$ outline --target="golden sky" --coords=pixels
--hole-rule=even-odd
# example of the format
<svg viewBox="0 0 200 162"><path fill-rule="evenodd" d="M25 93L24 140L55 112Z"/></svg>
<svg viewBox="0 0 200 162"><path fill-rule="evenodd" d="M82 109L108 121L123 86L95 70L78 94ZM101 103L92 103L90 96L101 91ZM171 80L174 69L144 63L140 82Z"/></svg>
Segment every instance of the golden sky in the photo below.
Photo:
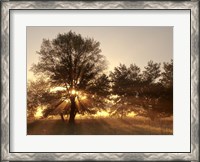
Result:
<svg viewBox="0 0 200 162"><path fill-rule="evenodd" d="M38 59L36 52L40 50L41 43L43 38L52 40L51 39L55 38L60 33L66 33L71 30L85 37L91 37L100 42L101 43L100 47L102 51L102 53L106 58L108 62L108 71L110 71L121 63L128 65L134 63L143 69L144 66L146 66L148 61L152 60L155 62L169 62L173 57L173 27L148 27L124 26L116 27L107 26L97 27L93 26L89 27L55 27L27 27L27 78L28 80L33 78L33 73L29 70L33 63L37 63Z"/></svg>

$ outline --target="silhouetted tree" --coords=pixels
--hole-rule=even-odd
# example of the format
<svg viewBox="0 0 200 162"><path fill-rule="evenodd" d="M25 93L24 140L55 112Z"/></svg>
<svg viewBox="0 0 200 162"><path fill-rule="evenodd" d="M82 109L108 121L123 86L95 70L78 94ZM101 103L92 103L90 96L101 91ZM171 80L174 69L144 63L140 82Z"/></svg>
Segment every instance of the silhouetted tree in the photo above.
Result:
<svg viewBox="0 0 200 162"><path fill-rule="evenodd" d="M158 63L154 63L152 60L148 62L147 66L143 67L146 69L144 70L142 76L143 74L143 81L146 82L147 82L147 84L155 83L160 76L160 71L161 73L160 69L160 65L162 64Z"/></svg>
<svg viewBox="0 0 200 162"><path fill-rule="evenodd" d="M130 67L126 67L126 65L122 64L120 64L117 68L116 66L114 70L110 75L112 83L112 94L118 96L113 99L114 105L113 103L113 108L111 112L111 115L119 116L121 117L125 117L128 113L132 112L135 107L134 103L133 105L135 98L139 97L138 96L141 82L141 79L140 68L136 65L131 64Z"/></svg>
<svg viewBox="0 0 200 162"><path fill-rule="evenodd" d="M111 72L110 76L113 84L112 85L112 93L118 95L125 95L123 96L130 95L137 95L137 88L141 81L141 79L140 68L134 64L135 65L131 64L130 67L126 67L126 65L122 64L118 65L120 66L114 68L114 72Z"/></svg>
<svg viewBox="0 0 200 162"><path fill-rule="evenodd" d="M143 96L142 105L143 103L142 107L147 111L143 111L141 115L145 116L149 116L152 120L159 116L168 116L172 114L173 112L173 62L171 59L171 63L164 63L163 66L163 72L161 72L160 65L160 63L154 63L151 61L147 63L149 64L145 67L145 71L143 73L143 84L141 90L141 96Z"/></svg>
<svg viewBox="0 0 200 162"><path fill-rule="evenodd" d="M34 117L34 115L36 112L38 107L41 106L45 106L49 104L49 102L51 102L54 97L50 92L50 84L45 81L44 79L40 78L38 78L38 79L34 81L30 81L28 82L27 91L27 112L28 118L30 117Z"/></svg>
<svg viewBox="0 0 200 162"><path fill-rule="evenodd" d="M168 114L172 114L173 112L173 60L171 60L170 63L164 62L163 65L163 70L165 70L161 73L161 77L160 81L163 87L163 94L161 100L163 101L159 103L161 103L163 108ZM165 104L162 104L163 103Z"/></svg>
<svg viewBox="0 0 200 162"><path fill-rule="evenodd" d="M161 80L160 80L163 86L169 89L172 89L173 85L173 61L172 59L170 63L164 62L163 65L164 72L161 73L161 78L162 76Z"/></svg>
<svg viewBox="0 0 200 162"><path fill-rule="evenodd" d="M153 120L159 116L164 116L172 114L173 107L173 100L170 99L170 97L173 98L173 77L172 73L173 69L173 65L171 61L171 63L164 63L164 72L161 74L160 63L155 63L150 60L141 75L140 68L134 64L129 67L125 65L121 64L113 70L110 75L112 83L112 94L117 96L113 100L113 108L111 112L111 115L121 116L122 117L133 111L139 115L149 117Z"/></svg>
<svg viewBox="0 0 200 162"><path fill-rule="evenodd" d="M100 81L107 77L102 73L106 68L106 62L105 57L101 54L100 43L91 38L84 38L79 34L78 34L71 31L67 33L59 34L54 40L43 39L43 41L39 52L37 52L39 56L39 62L32 67L33 72L38 75L41 74L47 77L53 86L61 86L66 88L65 94L62 99L70 102L70 109L69 113L70 115L69 119L69 123L74 123L77 112L88 112L93 113L95 112L90 110L87 108L95 106L90 104L83 104L86 100L80 102L83 95L87 96L87 99L92 98L99 98L101 97L96 97L97 95L102 97L106 95L108 89L106 88L109 84L108 80L104 80L104 84Z"/></svg>

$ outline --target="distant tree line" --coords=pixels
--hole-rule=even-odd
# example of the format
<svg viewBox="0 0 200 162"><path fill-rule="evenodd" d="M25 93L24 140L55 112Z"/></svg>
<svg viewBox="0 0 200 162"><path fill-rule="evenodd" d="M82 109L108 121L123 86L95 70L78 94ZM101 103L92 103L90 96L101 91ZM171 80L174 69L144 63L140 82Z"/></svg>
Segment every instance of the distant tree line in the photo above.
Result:
<svg viewBox="0 0 200 162"><path fill-rule="evenodd" d="M112 94L119 96L115 98L115 103L113 106L112 115L116 115L125 116L130 112L134 111L139 115L152 117L150 118L153 119L158 115L163 116L172 115L173 109L173 59L170 63L164 62L163 65L163 69L161 70L161 63L154 63L153 61L149 61L147 65L143 68L145 69L142 73L140 68L136 64L131 64L128 68L125 64L121 64L113 69L115 70L110 74Z"/></svg>

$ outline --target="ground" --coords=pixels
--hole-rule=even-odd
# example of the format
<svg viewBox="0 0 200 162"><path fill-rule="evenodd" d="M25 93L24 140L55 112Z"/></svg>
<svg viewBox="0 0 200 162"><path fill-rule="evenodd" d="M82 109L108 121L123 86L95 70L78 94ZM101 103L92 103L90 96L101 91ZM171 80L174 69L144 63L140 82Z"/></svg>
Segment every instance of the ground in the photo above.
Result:
<svg viewBox="0 0 200 162"><path fill-rule="evenodd" d="M153 121L147 118L141 118L137 117L133 118L110 118L105 118L83 119L76 119L76 123L74 126L70 126L67 122L62 122L61 120L57 119L42 119L33 121L28 123L27 128L27 134L30 135L172 135L173 133L173 122L172 117L170 118L161 119L157 119Z"/></svg>

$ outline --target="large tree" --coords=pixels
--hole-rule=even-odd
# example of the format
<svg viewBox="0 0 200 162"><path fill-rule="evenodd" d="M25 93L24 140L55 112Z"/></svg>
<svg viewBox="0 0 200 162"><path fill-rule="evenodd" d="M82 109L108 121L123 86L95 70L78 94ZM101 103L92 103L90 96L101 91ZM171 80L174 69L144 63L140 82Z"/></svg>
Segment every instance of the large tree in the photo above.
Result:
<svg viewBox="0 0 200 162"><path fill-rule="evenodd" d="M91 38L84 38L81 35L71 31L63 34L59 34L54 40L43 39L40 51L36 53L39 55L39 62L32 67L33 72L37 75L42 75L46 77L50 81L52 86L61 86L67 88L63 99L70 102L70 111L69 123L75 123L75 117L77 112L83 112L85 111L90 112L89 107L94 108L96 105L85 103L84 105L85 100L81 102L81 98L84 99L80 96L85 96L89 99L90 98L96 98L100 99L104 95L106 95L108 90L109 82L107 77L105 76L104 71L106 68L106 61L105 57L101 54L100 43ZM100 84L99 83L101 79L104 79L104 83ZM101 97L95 97L99 95Z"/></svg>

